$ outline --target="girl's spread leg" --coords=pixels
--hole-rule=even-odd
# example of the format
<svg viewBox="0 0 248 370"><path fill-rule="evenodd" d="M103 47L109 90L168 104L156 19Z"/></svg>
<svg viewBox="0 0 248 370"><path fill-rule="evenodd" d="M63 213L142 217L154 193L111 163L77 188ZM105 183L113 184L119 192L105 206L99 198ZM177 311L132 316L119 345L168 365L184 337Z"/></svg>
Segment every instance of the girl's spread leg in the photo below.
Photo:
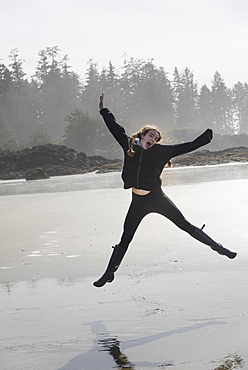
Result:
<svg viewBox="0 0 248 370"><path fill-rule="evenodd" d="M220 244L216 242L212 239L206 234L204 233L202 229L196 228L192 236L199 241L209 246L214 250L219 253L219 254L224 255L231 259L233 259L236 257L237 253L235 252L233 252L225 248Z"/></svg>
<svg viewBox="0 0 248 370"><path fill-rule="evenodd" d="M187 221L181 212L171 200L161 191L157 196L156 208L156 212L164 216L174 223L177 226L184 231L192 235L196 227Z"/></svg>
<svg viewBox="0 0 248 370"><path fill-rule="evenodd" d="M214 250L220 254L226 256L231 259L235 258L237 254L236 252L233 252L225 248L220 244L216 242L200 229L195 226L191 224L187 221L179 210L170 199L163 194L162 196L163 198L159 204L164 208L158 212L162 214L176 224L178 227L187 232L193 237L204 244L208 245Z"/></svg>
<svg viewBox="0 0 248 370"><path fill-rule="evenodd" d="M133 194L133 198L126 217L124 224L124 229L123 234L121 240L119 244L115 246L111 256L106 270L102 276L96 281L92 284L96 287L101 287L108 283L112 282L114 279L114 274L118 269L137 228L141 221L147 213L147 209L145 199L141 196ZM143 198L143 201L140 199Z"/></svg>
<svg viewBox="0 0 248 370"><path fill-rule="evenodd" d="M147 214L151 212L150 208L149 197L151 193L148 194L143 196L135 195L137 194L132 193L132 201L131 203L125 219L123 228L123 232L119 245L123 248L127 249L134 236L135 233L139 225L142 220Z"/></svg>
<svg viewBox="0 0 248 370"><path fill-rule="evenodd" d="M113 251L111 256L107 267L106 270L102 276L96 281L92 284L96 287L100 287L104 286L107 282L111 283L114 279L114 273L118 268L126 252L126 249L121 248L120 246L116 245L117 246L113 247Z"/></svg>

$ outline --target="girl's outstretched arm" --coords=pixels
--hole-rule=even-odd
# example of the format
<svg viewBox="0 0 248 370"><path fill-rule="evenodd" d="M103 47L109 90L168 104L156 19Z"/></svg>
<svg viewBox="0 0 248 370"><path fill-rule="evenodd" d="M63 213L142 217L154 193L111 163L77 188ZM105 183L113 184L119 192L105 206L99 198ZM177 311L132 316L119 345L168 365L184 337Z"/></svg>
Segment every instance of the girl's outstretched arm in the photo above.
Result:
<svg viewBox="0 0 248 370"><path fill-rule="evenodd" d="M100 113L104 119L105 123L109 130L124 150L125 151L127 151L128 147L128 136L126 133L124 128L116 122L116 120L113 114L106 108L104 108L104 94L103 92L100 96L100 100L99 105Z"/></svg>
<svg viewBox="0 0 248 370"><path fill-rule="evenodd" d="M175 144L170 146L171 148L171 154L172 154L171 158L180 155L188 153L193 151L211 142L211 141L213 137L213 132L211 129L207 129L205 132L192 141L179 144Z"/></svg>

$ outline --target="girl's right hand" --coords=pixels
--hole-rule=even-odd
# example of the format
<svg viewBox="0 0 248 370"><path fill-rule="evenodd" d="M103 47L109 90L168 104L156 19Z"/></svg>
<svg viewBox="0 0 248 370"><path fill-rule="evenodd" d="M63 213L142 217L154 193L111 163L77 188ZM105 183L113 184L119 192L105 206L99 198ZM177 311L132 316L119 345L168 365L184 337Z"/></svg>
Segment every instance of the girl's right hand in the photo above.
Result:
<svg viewBox="0 0 248 370"><path fill-rule="evenodd" d="M102 93L100 97L99 109L101 110L103 107L104 93Z"/></svg>

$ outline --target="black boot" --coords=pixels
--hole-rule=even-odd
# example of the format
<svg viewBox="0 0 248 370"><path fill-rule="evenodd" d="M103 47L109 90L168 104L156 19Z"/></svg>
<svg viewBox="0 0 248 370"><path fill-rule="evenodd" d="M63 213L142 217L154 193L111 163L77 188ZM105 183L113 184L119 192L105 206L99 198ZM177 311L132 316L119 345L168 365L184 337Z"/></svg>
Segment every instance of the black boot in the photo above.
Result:
<svg viewBox="0 0 248 370"><path fill-rule="evenodd" d="M92 284L96 287L100 287L104 286L107 282L111 283L114 279L114 273L118 268L127 250L123 248L118 245L112 248L114 249L113 251L106 270L102 276L96 281Z"/></svg>
<svg viewBox="0 0 248 370"><path fill-rule="evenodd" d="M204 233L202 229L198 229L197 227L192 235L192 236L199 241L209 246L214 250L219 253L219 254L224 255L231 259L233 259L236 257L237 253L235 252L233 252L223 247L221 244L217 243L206 234Z"/></svg>

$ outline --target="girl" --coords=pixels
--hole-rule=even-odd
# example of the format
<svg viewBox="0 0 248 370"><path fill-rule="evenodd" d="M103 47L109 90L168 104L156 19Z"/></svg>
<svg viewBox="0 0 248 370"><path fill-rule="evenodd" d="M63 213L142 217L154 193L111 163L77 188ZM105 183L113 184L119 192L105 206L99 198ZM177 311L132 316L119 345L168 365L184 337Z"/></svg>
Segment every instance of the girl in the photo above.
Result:
<svg viewBox="0 0 248 370"><path fill-rule="evenodd" d="M124 152L124 164L122 174L125 189L132 188L132 200L124 224L123 233L119 244L114 246L111 257L106 270L102 276L92 284L96 287L101 287L114 280L114 273L118 268L139 225L143 218L151 212L155 212L164 216L170 220L177 226L199 241L207 245L220 254L232 259L235 258L237 253L230 251L212 239L200 229L188 222L180 211L175 205L163 192L161 188L162 182L160 176L163 169L166 164L171 165L170 159L179 155L191 152L200 147L209 143L212 139L213 133L211 129L208 129L193 141L180 144L170 145L162 145L158 144L161 139L161 134L157 128L153 126L146 126L138 132L129 138L125 132L124 128L117 123L114 116L107 108L103 108L103 103L104 95L100 95L100 112L109 130L122 148Z"/></svg>

